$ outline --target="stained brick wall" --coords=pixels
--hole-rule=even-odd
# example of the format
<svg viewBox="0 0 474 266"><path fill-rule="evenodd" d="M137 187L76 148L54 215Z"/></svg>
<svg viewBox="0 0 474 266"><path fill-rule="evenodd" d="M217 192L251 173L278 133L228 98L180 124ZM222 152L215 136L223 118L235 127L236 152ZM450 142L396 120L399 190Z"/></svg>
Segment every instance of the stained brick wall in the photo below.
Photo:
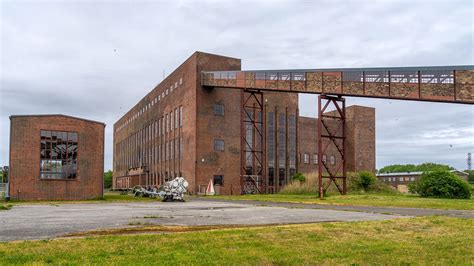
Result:
<svg viewBox="0 0 474 266"><path fill-rule="evenodd" d="M346 145L347 159L346 166L348 172L368 171L375 172L375 167L376 163L375 158L375 108L360 106L350 106L346 108L346 136L347 134ZM298 138L299 156L300 162L299 167L299 171L305 174L316 174L318 171L318 166L314 161L314 155L322 156L318 153L317 134L317 118L299 117L298 130ZM331 169L337 169L341 161L338 151L331 145L326 153L328 163L331 155L335 156L335 165L329 165ZM311 155L309 163L304 163L304 153Z"/></svg>
<svg viewBox="0 0 474 266"><path fill-rule="evenodd" d="M158 186L164 182L166 173L181 171L183 176L190 182L189 191L193 193L202 192L214 175L224 175L224 185L218 189L221 194L239 194L241 190L240 185L241 163L241 98L243 93L241 89L222 88L218 87L210 88L201 86L201 71L237 71L241 69L241 59L196 52L159 84L119 120L114 124L114 188L120 188L118 184L132 187L137 184ZM184 141L184 154L182 159L149 164L142 170L134 169L139 165L132 165L132 169L117 170L117 164L124 152L115 150L118 144L132 134L155 122L177 106L184 106L184 126L179 132ZM298 94L283 92L267 92L263 94L266 113L274 112L276 122L281 114L285 114L287 124L289 115L298 116ZM304 168L298 155L305 149L312 147L317 147L317 143L310 140L297 140L296 165ZM180 85L157 104L150 105L155 99L182 77L185 84ZM333 75L327 74L323 77L314 77L320 79L324 78L327 84L334 83L333 89L337 90L337 84L340 84L340 77L337 73ZM300 119L297 119L297 134L304 139L306 134L315 134L311 127L298 126ZM216 116L213 112L214 104L224 104L225 112L224 116ZM225 150L221 151L214 151L214 140L224 140ZM145 143L143 148L147 149L155 145L157 140L160 144L163 138L159 137ZM286 184L290 175L287 152L285 156L287 160L286 167ZM275 87L283 87L288 85L280 81ZM375 168L370 162L362 167ZM233 81L222 79L222 84ZM375 157L375 151L366 155ZM317 150L311 148L311 156ZM278 163L278 155L274 160ZM170 136L167 132L166 139ZM161 177L156 179L157 174ZM168 175L169 179L173 177Z"/></svg>
<svg viewBox="0 0 474 266"><path fill-rule="evenodd" d="M104 147L104 132L105 124L61 115L43 115L39 116L11 116L10 155L10 195L12 199L29 200L72 200L97 198L103 196ZM54 180L40 179L40 130L78 132L78 166L76 179L70 180Z"/></svg>

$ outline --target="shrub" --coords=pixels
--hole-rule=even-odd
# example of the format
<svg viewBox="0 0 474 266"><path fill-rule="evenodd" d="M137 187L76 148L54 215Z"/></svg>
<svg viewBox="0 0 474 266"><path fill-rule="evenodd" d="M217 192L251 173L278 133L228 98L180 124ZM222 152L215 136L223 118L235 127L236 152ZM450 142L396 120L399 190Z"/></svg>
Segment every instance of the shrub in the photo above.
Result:
<svg viewBox="0 0 474 266"><path fill-rule="evenodd" d="M113 172L110 170L106 172L104 172L104 188L111 188L112 186L112 180Z"/></svg>
<svg viewBox="0 0 474 266"><path fill-rule="evenodd" d="M400 194L397 190L391 186L377 179L373 173L364 171L357 173L348 173L348 177L347 182L348 190L350 193L354 193L361 192L359 193L371 192L389 194Z"/></svg>
<svg viewBox="0 0 474 266"><path fill-rule="evenodd" d="M427 172L423 173L420 179L409 186L410 192L418 193L421 197L448 198L469 199L471 195L469 184L454 174L447 171L435 171L431 172Z"/></svg>
<svg viewBox="0 0 474 266"><path fill-rule="evenodd" d="M306 182L304 181L306 181L306 177L301 173L297 172L299 173L294 174L292 177L292 181Z"/></svg>
<svg viewBox="0 0 474 266"><path fill-rule="evenodd" d="M318 175L316 174L310 174L306 177L304 182L292 182L286 185L279 193L284 194L318 194Z"/></svg>
<svg viewBox="0 0 474 266"><path fill-rule="evenodd" d="M375 175L373 173L364 171L362 172L360 172L358 176L359 176L359 185L363 190L367 191L376 183L377 179Z"/></svg>
<svg viewBox="0 0 474 266"><path fill-rule="evenodd" d="M381 193L398 194L399 192L392 187L378 180L372 173L368 172L371 177L363 177L364 182L362 183L369 182L371 185L366 189L362 188L360 178L361 173L347 173L347 189L349 194L356 193L364 193L370 191L370 192ZM304 182L292 182L285 186L279 193L284 194L310 194L319 195L318 186L318 176L315 172L307 176ZM325 196L330 195L338 195L339 191L333 183L324 193ZM323 181L325 185L327 181L325 177ZM338 183L342 186L341 180L338 180ZM365 181L365 179L369 179L372 181ZM368 174L362 174L363 176Z"/></svg>

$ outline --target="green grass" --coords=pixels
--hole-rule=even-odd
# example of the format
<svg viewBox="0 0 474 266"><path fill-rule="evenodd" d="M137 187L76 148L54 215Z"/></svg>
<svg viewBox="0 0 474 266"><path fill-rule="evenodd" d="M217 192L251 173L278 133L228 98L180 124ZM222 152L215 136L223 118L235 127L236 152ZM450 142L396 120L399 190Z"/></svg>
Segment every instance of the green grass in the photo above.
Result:
<svg viewBox="0 0 474 266"><path fill-rule="evenodd" d="M0 243L0 265L21 264L37 265L48 264L68 264L73 265L96 264L146 265L155 264L180 265L185 264L216 265L229 264L237 265L300 264L381 264L385 265L402 264L472 265L474 261L474 220L443 217L426 217L422 218L400 219L382 221L326 223L213 230L196 232L118 236L100 236L81 238Z"/></svg>
<svg viewBox="0 0 474 266"><path fill-rule="evenodd" d="M12 208L12 204L2 204L4 203L0 204L0 211L5 210L10 210Z"/></svg>
<svg viewBox="0 0 474 266"><path fill-rule="evenodd" d="M368 194L331 195L322 200L321 201L317 195L302 195L280 194L242 195L244 196L215 196L215 198L234 200L251 200L277 202L292 202L297 203L320 204L354 205L363 206L379 206L398 207L421 208L443 209L474 210L474 199L449 199L423 198L416 195L392 194Z"/></svg>

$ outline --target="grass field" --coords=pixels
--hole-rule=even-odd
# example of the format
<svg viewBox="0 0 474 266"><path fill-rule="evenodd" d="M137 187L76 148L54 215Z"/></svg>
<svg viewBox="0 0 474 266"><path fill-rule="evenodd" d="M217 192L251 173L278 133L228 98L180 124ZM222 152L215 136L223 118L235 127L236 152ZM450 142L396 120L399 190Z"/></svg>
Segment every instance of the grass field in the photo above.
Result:
<svg viewBox="0 0 474 266"><path fill-rule="evenodd" d="M371 206L407 207L414 208L450 209L465 210L474 210L474 199L446 199L424 198L414 195L392 194L369 194L332 195L321 200L317 195L302 195L280 194L242 195L244 196L215 196L215 198L234 200L253 200L279 202L289 202L315 204L329 204L348 205Z"/></svg>
<svg viewBox="0 0 474 266"><path fill-rule="evenodd" d="M389 220L385 221L327 223L228 229L164 234L100 236L42 241L29 241L0 243L0 265L15 264L70 264L74 265L93 264L121 264L125 265L166 264L178 265L185 264L338 264L411 264L472 265L474 261L474 220L442 217L425 217Z"/></svg>

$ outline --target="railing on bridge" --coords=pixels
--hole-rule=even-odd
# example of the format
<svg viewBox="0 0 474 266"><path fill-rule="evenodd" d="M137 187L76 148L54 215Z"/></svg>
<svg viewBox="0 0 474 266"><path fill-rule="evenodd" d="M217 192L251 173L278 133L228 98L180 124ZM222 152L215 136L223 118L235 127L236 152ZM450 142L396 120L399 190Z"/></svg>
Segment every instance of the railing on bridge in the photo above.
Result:
<svg viewBox="0 0 474 266"><path fill-rule="evenodd" d="M446 67L422 67L388 68L346 69L287 70L261 71L202 71L201 84L205 86L255 89L276 91L341 95L351 96L398 99L460 103L474 103L474 66L450 66Z"/></svg>

